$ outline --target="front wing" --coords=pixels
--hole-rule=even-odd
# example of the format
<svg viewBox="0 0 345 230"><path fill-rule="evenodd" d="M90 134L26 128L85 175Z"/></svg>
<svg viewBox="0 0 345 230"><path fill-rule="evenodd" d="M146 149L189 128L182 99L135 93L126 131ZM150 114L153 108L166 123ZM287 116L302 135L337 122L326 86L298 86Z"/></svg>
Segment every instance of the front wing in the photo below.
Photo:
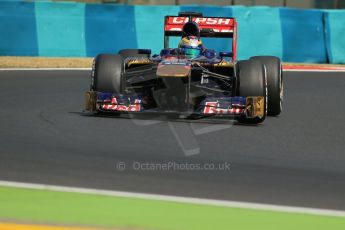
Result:
<svg viewBox="0 0 345 230"><path fill-rule="evenodd" d="M241 97L238 96L234 97L222 97L208 96L199 103L191 108L188 108L184 111L165 110L160 108L152 99L146 96L134 95L133 96L91 91L85 93L85 110L93 112L99 111L113 113L141 113L150 112L148 113L157 112L161 113L167 112L171 113L172 112L205 116L220 115L241 116L249 118L263 117L265 112L264 97L255 96Z"/></svg>

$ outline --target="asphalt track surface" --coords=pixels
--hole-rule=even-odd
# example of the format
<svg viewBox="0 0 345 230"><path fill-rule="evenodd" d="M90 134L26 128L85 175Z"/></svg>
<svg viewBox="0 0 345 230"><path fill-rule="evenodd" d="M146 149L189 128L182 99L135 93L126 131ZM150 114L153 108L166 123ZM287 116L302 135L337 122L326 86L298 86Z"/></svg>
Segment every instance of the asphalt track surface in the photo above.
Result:
<svg viewBox="0 0 345 230"><path fill-rule="evenodd" d="M345 102L345 73L300 73L288 72L284 73L285 86L284 111L281 116L267 118L263 125L255 126L233 125L225 120L168 121L162 118L152 118L149 122L145 116L130 120L128 116L119 117L96 117L83 114L83 92L88 89L90 71L0 71L0 180L4 180L92 188L207 198L297 206L345 210ZM133 168L133 162L147 163L184 164L230 163L230 170L150 170L137 170ZM194 155L188 156L191 152L183 151L182 145L187 150L194 149ZM127 167L122 170L117 169L120 161Z"/></svg>

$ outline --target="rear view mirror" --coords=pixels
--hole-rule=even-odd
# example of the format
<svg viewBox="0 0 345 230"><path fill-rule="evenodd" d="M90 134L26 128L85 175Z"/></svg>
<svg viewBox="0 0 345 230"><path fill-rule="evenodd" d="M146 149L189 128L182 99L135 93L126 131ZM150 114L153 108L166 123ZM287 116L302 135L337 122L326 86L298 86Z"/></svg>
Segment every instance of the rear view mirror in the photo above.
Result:
<svg viewBox="0 0 345 230"><path fill-rule="evenodd" d="M224 52L220 52L219 54L221 58L226 57L230 57L230 59L233 55L233 53L229 51L222 51Z"/></svg>
<svg viewBox="0 0 345 230"><path fill-rule="evenodd" d="M207 49L205 50L204 51L204 56L205 56L209 59L216 58L216 51L215 51L211 49Z"/></svg>
<svg viewBox="0 0 345 230"><path fill-rule="evenodd" d="M151 53L151 49L138 49L138 53L141 54L145 54L150 55Z"/></svg>

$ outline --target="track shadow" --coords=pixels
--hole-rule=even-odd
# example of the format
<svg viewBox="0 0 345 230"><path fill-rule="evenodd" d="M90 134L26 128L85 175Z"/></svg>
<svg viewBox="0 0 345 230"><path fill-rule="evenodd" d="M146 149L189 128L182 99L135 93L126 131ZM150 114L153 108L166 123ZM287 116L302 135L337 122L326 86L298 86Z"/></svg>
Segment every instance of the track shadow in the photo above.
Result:
<svg viewBox="0 0 345 230"><path fill-rule="evenodd" d="M79 112L69 112L69 113L78 115L82 117L96 117L102 119L125 119L129 120L134 119L144 121L149 121L172 122L196 123L205 124L216 124L220 125L223 124L227 124L239 126L253 126L255 127L261 125L255 124L247 124L241 123L235 120L234 117L226 116L198 116L200 115L186 117L175 113L169 113L171 114L163 113L159 113L157 112L153 113L131 114L123 113L119 114L109 113L101 113Z"/></svg>

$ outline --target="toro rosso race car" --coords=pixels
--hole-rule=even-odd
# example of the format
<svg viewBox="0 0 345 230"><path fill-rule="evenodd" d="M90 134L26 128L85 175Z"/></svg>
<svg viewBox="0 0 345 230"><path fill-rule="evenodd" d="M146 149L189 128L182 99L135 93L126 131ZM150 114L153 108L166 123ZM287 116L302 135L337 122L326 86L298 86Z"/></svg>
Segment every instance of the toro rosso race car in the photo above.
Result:
<svg viewBox="0 0 345 230"><path fill-rule="evenodd" d="M128 49L122 50L117 54L100 54L94 60L90 91L86 92L86 110L97 113L111 113L115 114L128 113L150 113L154 112L178 114L183 117L189 118L213 116L227 116L242 123L256 124L263 122L267 115L276 116L280 114L282 110L283 89L282 70L280 59L272 56L255 56L248 60L236 61L237 33L237 23L235 18L213 17L203 17L201 13L189 12L180 12L178 16L165 16L164 35L164 46L159 55L151 55L151 49ZM204 48L201 41L201 37L218 38L229 38L229 50L218 53L214 50ZM169 36L179 36L182 40L177 48L169 48Z"/></svg>

